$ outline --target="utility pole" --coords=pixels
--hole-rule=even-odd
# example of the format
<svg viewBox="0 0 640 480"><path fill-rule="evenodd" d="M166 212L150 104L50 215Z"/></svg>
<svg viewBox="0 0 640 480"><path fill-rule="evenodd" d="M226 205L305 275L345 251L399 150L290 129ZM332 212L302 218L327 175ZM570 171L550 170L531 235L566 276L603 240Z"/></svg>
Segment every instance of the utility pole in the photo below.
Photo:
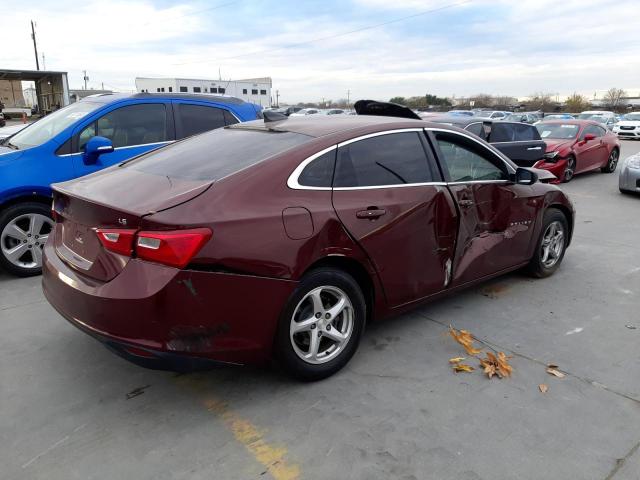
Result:
<svg viewBox="0 0 640 480"><path fill-rule="evenodd" d="M350 91L348 88L347 95L347 109L350 109Z"/></svg>
<svg viewBox="0 0 640 480"><path fill-rule="evenodd" d="M33 20L31 20L32 37L34 49L36 64L37 70L39 70L39 62L36 43L35 29Z"/></svg>
<svg viewBox="0 0 640 480"><path fill-rule="evenodd" d="M279 107L279 90L276 90L276 107L280 108Z"/></svg>
<svg viewBox="0 0 640 480"><path fill-rule="evenodd" d="M101 82L101 87L102 85L101 89L104 90L104 82Z"/></svg>
<svg viewBox="0 0 640 480"><path fill-rule="evenodd" d="M84 76L83 75L84 85L84 90L87 90L87 82L89 79L89 77L87 75L87 71L85 70L83 70Z"/></svg>
<svg viewBox="0 0 640 480"><path fill-rule="evenodd" d="M46 53L42 52L42 56L43 70L47 71L46 70L45 55L45 54Z"/></svg>

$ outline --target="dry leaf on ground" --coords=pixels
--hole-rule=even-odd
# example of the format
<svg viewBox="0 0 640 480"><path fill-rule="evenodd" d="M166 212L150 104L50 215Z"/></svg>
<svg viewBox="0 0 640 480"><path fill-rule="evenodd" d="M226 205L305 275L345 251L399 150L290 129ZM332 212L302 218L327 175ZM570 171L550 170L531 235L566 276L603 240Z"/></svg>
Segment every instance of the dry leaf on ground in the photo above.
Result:
<svg viewBox="0 0 640 480"><path fill-rule="evenodd" d="M455 363L457 364L453 365L453 370L456 372L471 372L475 370L472 366L465 364L459 363Z"/></svg>
<svg viewBox="0 0 640 480"><path fill-rule="evenodd" d="M480 349L476 349L473 345L474 340L472 334L465 330L457 330L451 326L449 326L449 332L453 339L457 342L464 347L465 351L470 355L477 355L483 351Z"/></svg>
<svg viewBox="0 0 640 480"><path fill-rule="evenodd" d="M539 387L540 392L545 393L548 391L548 386L545 384L540 384Z"/></svg>
<svg viewBox="0 0 640 480"><path fill-rule="evenodd" d="M559 378L564 378L565 374L559 371L557 365L555 365L551 364L547 366L546 372Z"/></svg>
<svg viewBox="0 0 640 480"><path fill-rule="evenodd" d="M449 363L456 364L454 363L459 363L467 358L465 357L457 357L449 359Z"/></svg>
<svg viewBox="0 0 640 480"><path fill-rule="evenodd" d="M489 378L492 378L495 374L500 378L508 377L511 375L513 368L509 365L508 360L512 357L498 351L497 356L490 352L486 352L486 357L480 359L480 365Z"/></svg>

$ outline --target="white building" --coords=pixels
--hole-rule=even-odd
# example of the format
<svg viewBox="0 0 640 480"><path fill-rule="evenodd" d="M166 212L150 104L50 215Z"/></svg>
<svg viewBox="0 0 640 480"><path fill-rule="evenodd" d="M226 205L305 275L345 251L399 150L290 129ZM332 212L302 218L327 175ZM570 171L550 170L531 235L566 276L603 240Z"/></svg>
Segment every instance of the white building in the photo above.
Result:
<svg viewBox="0 0 640 480"><path fill-rule="evenodd" d="M217 80L197 79L136 77L135 82L137 91L151 93L193 93L222 94L231 96L266 107L271 105L272 78L268 77L238 80Z"/></svg>

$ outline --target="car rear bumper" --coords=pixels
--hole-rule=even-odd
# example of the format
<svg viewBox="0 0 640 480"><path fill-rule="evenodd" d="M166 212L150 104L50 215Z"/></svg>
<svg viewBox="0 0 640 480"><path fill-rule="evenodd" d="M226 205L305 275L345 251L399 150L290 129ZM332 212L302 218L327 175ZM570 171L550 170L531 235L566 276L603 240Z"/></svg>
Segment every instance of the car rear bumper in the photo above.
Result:
<svg viewBox="0 0 640 480"><path fill-rule="evenodd" d="M625 166L621 171L619 177L619 189L627 191L640 193L640 169L632 169Z"/></svg>
<svg viewBox="0 0 640 480"><path fill-rule="evenodd" d="M46 246L43 267L43 290L47 299L61 315L77 327L101 341L114 352L145 367L181 370L203 366L215 362L241 364L262 362L269 358L281 309L298 284L294 281L208 271L180 270L135 259L129 261L122 272L111 281L104 283L93 280L72 269L58 257L50 239Z"/></svg>

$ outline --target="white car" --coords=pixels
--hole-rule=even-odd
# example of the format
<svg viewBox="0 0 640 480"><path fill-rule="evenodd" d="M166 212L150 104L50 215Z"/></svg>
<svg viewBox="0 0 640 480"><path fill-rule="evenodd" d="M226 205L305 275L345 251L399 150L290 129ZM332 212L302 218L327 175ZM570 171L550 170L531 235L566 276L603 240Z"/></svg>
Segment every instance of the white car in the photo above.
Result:
<svg viewBox="0 0 640 480"><path fill-rule="evenodd" d="M623 116L622 120L614 125L612 131L617 134L619 138L640 138L640 111L635 113L630 113Z"/></svg>
<svg viewBox="0 0 640 480"><path fill-rule="evenodd" d="M474 116L476 117L494 120L499 120L504 118L512 112L496 111L479 110L474 112Z"/></svg>
<svg viewBox="0 0 640 480"><path fill-rule="evenodd" d="M289 114L291 117L302 116L318 114L322 113L320 109L312 108L306 108L304 109L297 111L299 112Z"/></svg>

